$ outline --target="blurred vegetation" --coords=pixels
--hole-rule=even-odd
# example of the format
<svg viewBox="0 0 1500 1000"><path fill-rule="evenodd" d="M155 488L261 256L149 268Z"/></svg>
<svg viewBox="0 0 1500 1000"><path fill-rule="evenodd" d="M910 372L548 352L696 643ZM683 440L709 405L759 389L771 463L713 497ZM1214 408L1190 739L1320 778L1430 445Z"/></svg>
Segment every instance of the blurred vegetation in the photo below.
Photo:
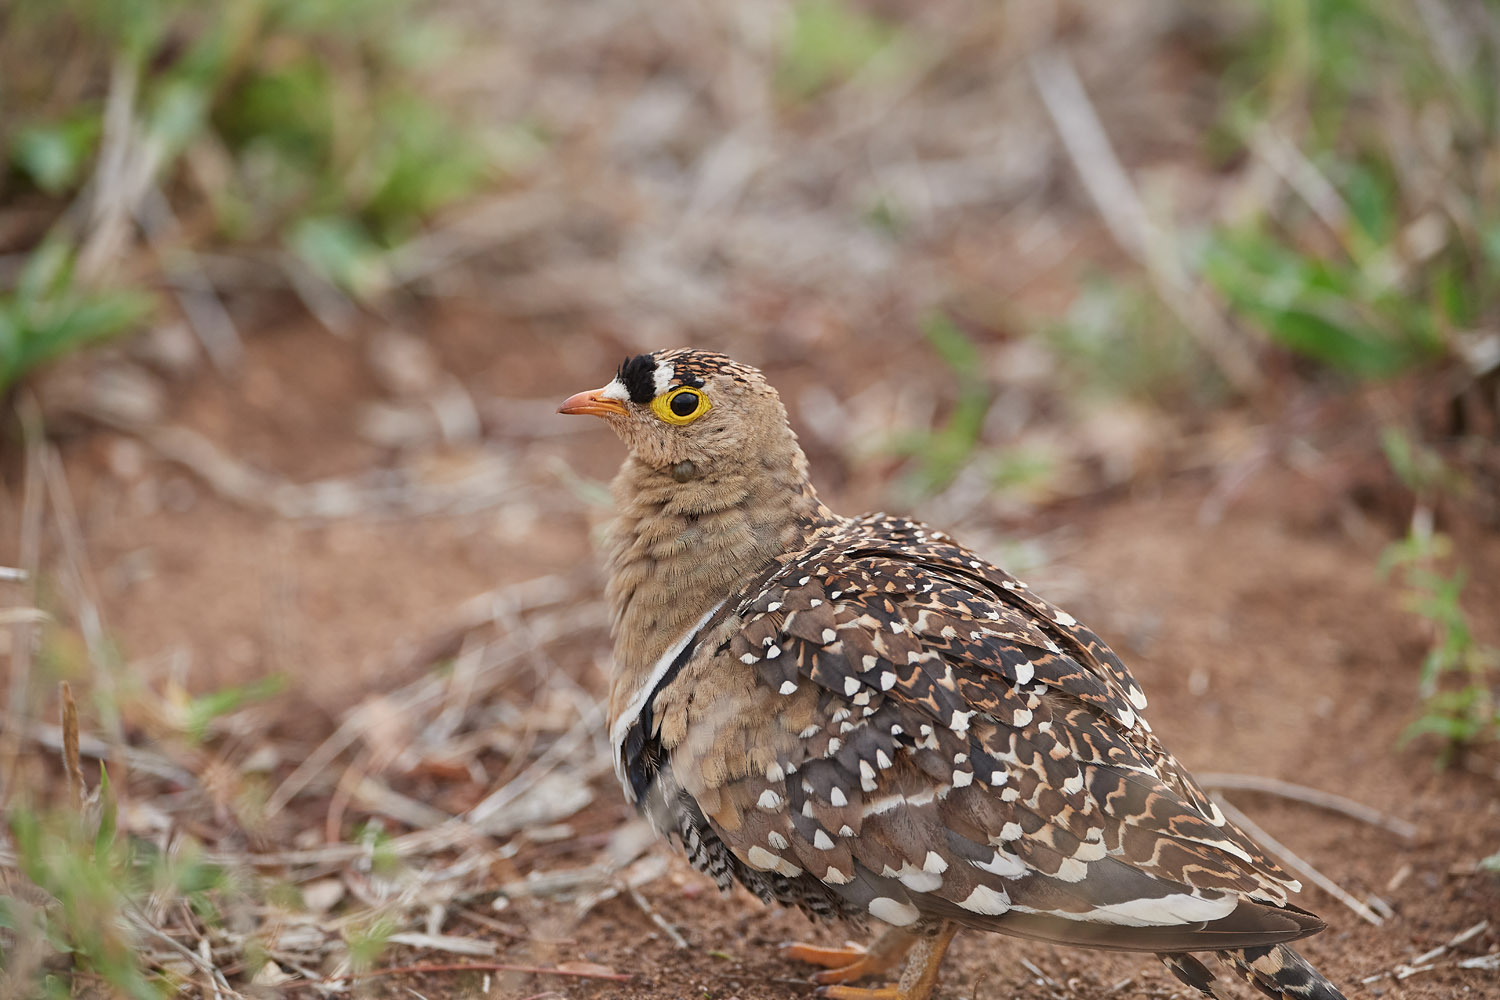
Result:
<svg viewBox="0 0 1500 1000"><path fill-rule="evenodd" d="M127 289L84 290L74 281L75 253L64 240L49 240L29 254L12 292L0 294L0 396L31 369L78 348L126 331L150 314L154 304L152 297L142 291Z"/></svg>
<svg viewBox="0 0 1500 1000"><path fill-rule="evenodd" d="M1486 4L1430 5L1384 0L1334 0L1317 4L1259 0L1256 26L1239 39L1225 74L1219 136L1225 155L1259 157L1286 181L1286 195L1210 232L1202 252L1202 272L1241 318L1262 329L1271 340L1336 372L1358 378L1387 377L1454 357L1456 339L1500 315L1500 160L1496 154L1500 128L1500 37L1483 30Z"/></svg>
<svg viewBox="0 0 1500 1000"><path fill-rule="evenodd" d="M456 43L414 0L127 0L14 0L0 11L0 196L11 217L0 240L0 395L46 361L132 329L167 307L160 292L174 252L231 248L285 255L350 296L368 301L389 286L388 257L443 208L475 193L491 176L493 159L447 106L423 96L423 81ZM1243 0L1246 18L1212 55L1221 90L1216 119L1202 143L1228 182L1258 170L1274 184L1247 185L1221 217L1178 236L1189 268L1232 319L1260 335L1267 369L1291 367L1288 379L1334 387L1463 373L1468 340L1500 326L1500 37L1465 19L1485 16L1484 3L1428 4L1406 0ZM71 993L67 970L84 970L124 997L168 996L192 968L146 958L144 910L186 904L204 924L222 920L225 893L274 901L276 887L238 887L188 839L173 853L116 833L114 799L103 770L92 803L68 811L16 802L6 817L19 868L31 886L0 901L0 935L19 944L0 956L0 993L19 982L56 997ZM1500 737L1500 652L1475 637L1461 556L1429 515L1441 499L1475 492L1463 465L1444 460L1435 429L1386 426L1381 439L1386 460L1422 515L1382 561L1432 635L1417 683L1422 705L1407 738L1437 739L1440 763ZM1041 332L1072 395L1150 401L1168 412L1223 406L1232 391L1150 282L1115 273L1087 280L1064 318ZM912 495L943 492L965 475L996 491L1039 492L1058 472L1054 453L985 441L998 389L962 324L936 313L921 328L954 391L934 424L886 443L905 463L899 488ZM843 0L791 0L774 66L776 96L790 112L911 60L923 34L895 19L895 8ZM155 707L172 740L201 749L226 716L281 690L276 677L195 697L174 690ZM124 204L131 231L170 214L168 245L101 255L99 215ZM375 914L343 926L352 966L370 968L398 926ZM255 829L266 789L245 778L224 798L243 829ZM400 868L390 835L373 823L357 834L377 875ZM897 199L872 198L865 221L895 241L909 231ZM607 503L607 492L560 469L570 490L592 503Z"/></svg>
<svg viewBox="0 0 1500 1000"><path fill-rule="evenodd" d="M1248 185L1220 220L1180 237L1191 265L1235 320L1299 360L1297 377L1346 385L1399 378L1418 382L1418 397L1453 393L1453 385L1492 374L1474 369L1475 344L1500 330L1500 37L1493 29L1493 5L1408 3L1401 0L1335 0L1314 5L1285 0L1252 0L1243 6L1248 28L1228 38L1218 114L1207 151L1243 177L1260 169L1275 182ZM1500 738L1498 652L1475 641L1461 601L1466 574L1447 537L1418 516L1408 537L1389 548L1382 567L1398 574L1409 594L1409 606L1428 623L1434 641L1420 673L1421 711L1407 735L1438 734L1440 763L1452 762L1466 747ZM1202 380L1203 358L1145 281L1116 276L1086 286L1049 337L1064 366L1082 373L1086 387L1177 404L1213 402L1224 387ZM1393 476L1408 489L1421 516L1441 497L1464 498L1477 492L1468 468L1442 459L1443 450L1472 455L1483 450L1452 439L1454 428L1419 424L1411 433L1391 424L1386 411L1380 442Z"/></svg>
<svg viewBox="0 0 1500 1000"><path fill-rule="evenodd" d="M1226 404L1230 399L1228 386L1151 287L1118 275L1095 273L1085 277L1064 317L1043 326L1042 334L1057 357L1062 374L1081 394L1147 400L1166 410L1202 408Z"/></svg>
<svg viewBox="0 0 1500 1000"><path fill-rule="evenodd" d="M1464 364L1466 341L1500 328L1500 36L1484 29L1493 7L1354 0L1314 4L1261 0L1258 25L1245 36L1224 80L1228 95L1220 121L1231 153L1259 157L1284 179L1290 195L1208 233L1202 257L1202 272L1238 316L1263 330L1271 341L1342 377L1371 380L1427 372L1424 393L1445 392L1437 372L1476 377ZM1433 531L1426 513L1439 494L1460 495L1473 489L1464 469L1446 464L1437 450L1448 430L1430 427L1416 436L1387 425L1381 439L1392 472L1410 490L1419 511L1408 537L1388 550L1382 565L1400 573L1413 611L1426 620L1434 638L1420 674L1421 713L1407 733L1441 736L1440 763L1449 763L1467 747L1499 737L1497 651L1476 642L1461 602L1466 575L1445 535Z"/></svg>
<svg viewBox="0 0 1500 1000"><path fill-rule="evenodd" d="M835 0L797 0L791 10L791 22L777 74L777 83L785 97L794 101L806 100L827 88L844 82L866 67L879 55L897 48L904 39L896 27L853 5Z"/></svg>
<svg viewBox="0 0 1500 1000"><path fill-rule="evenodd" d="M1309 364L1303 371L1365 381L1435 369L1460 357L1465 339L1500 322L1500 35L1485 29L1494 7L1483 3L1441 5L1389 0L1337 0L1311 5L1288 0L1246 0L1246 28L1225 37L1211 58L1224 64L1215 121L1204 145L1220 164L1246 177L1251 163L1276 178L1229 197L1225 217L1179 237L1191 265L1236 320ZM1179 386L1202 378L1196 348L1144 284L1113 277L1086 284L1069 315L1051 333L1062 361L1093 374L1092 387L1183 402ZM1199 400L1215 402L1218 389Z"/></svg>
<svg viewBox="0 0 1500 1000"><path fill-rule="evenodd" d="M923 331L931 347L952 375L958 386L956 401L941 425L928 429L912 429L888 442L889 451L911 459L906 486L918 493L935 492L949 485L962 469L972 461L980 444L984 421L992 402L993 389L985 379L980 351L970 338L947 316L935 315L926 320Z"/></svg>
<svg viewBox="0 0 1500 1000"><path fill-rule="evenodd" d="M384 251L409 238L432 212L474 191L487 175L488 159L447 109L420 96L421 71L443 55L451 42L438 22L416 15L411 0L241 0L232 4L200 4L184 0L16 0L4 14L0 42L0 200L26 210L18 248L26 257L14 286L0 291L0 392L43 361L136 325L149 313L156 277L132 260L110 288L97 259L78 269L101 214L127 200L136 225L159 192L186 247L283 247L328 281L359 297L380 289Z"/></svg>
<svg viewBox="0 0 1500 1000"><path fill-rule="evenodd" d="M1381 441L1392 468L1417 499L1417 510L1406 538L1388 546L1381 559L1381 573L1397 575L1404 587L1407 608L1427 622L1431 640L1420 670L1421 715L1408 727L1403 740L1432 735L1439 739L1437 760L1441 767L1457 762L1468 749L1500 740L1500 650L1477 640L1462 600L1468 574L1456 559L1451 537L1432 528L1432 505L1442 494L1465 490L1470 484L1435 453L1396 428L1387 427Z"/></svg>
<svg viewBox="0 0 1500 1000"><path fill-rule="evenodd" d="M20 872L31 885L0 899L0 927L15 936L16 946L0 958L7 995L74 996L74 970L99 978L111 994L138 1000L157 1000L178 992L173 975L148 972L141 958L146 943L147 910L186 904L200 921L220 923L217 895L230 887L226 871L203 860L201 847L181 837L169 853L117 832L117 804L105 769L100 768L98 789L78 808L38 809L25 803L8 809L7 821ZM185 981L190 968L184 963L180 970Z"/></svg>
<svg viewBox="0 0 1500 1000"><path fill-rule="evenodd" d="M984 426L995 398L996 388L987 377L980 348L950 317L938 313L926 319L921 327L931 349L940 358L957 387L956 399L940 424L929 429L913 428L893 436L883 444L882 451L906 459L906 469L897 488L911 499L943 491L966 469L977 469L987 485L996 491L1024 495L1041 490L1055 469L1048 456L1020 446L998 447L984 444Z"/></svg>
<svg viewBox="0 0 1500 1000"><path fill-rule="evenodd" d="M1419 686L1423 712L1403 734L1406 740L1429 734L1439 737L1438 763L1445 766L1457 761L1467 749L1500 740L1500 704L1493 689L1500 680L1500 650L1477 641L1461 599L1468 577L1461 566L1444 571L1441 566L1452 561L1453 545L1447 535L1415 530L1406 539L1390 546L1382 562L1385 569L1399 572L1406 589L1408 608L1429 622L1433 642L1422 662Z"/></svg>

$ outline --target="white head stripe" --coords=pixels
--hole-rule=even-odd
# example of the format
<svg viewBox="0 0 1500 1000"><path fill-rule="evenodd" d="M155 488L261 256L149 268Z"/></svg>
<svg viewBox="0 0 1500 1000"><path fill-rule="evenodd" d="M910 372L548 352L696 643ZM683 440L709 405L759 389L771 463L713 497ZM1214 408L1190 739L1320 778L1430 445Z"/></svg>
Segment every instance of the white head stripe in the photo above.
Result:
<svg viewBox="0 0 1500 1000"><path fill-rule="evenodd" d="M658 397L666 392L675 374L675 369L673 365L659 363L654 372L654 381L655 393Z"/></svg>
<svg viewBox="0 0 1500 1000"><path fill-rule="evenodd" d="M617 377L597 393L600 397L614 400L624 402L628 401L629 397L628 391L618 377Z"/></svg>

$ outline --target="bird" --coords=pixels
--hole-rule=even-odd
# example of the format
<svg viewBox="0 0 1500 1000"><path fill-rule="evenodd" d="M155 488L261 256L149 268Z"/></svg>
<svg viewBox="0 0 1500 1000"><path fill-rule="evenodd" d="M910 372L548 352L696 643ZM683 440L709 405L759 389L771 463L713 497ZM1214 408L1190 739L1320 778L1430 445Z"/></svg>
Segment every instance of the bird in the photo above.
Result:
<svg viewBox="0 0 1500 1000"><path fill-rule="evenodd" d="M715 352L681 347L628 357L605 386L568 397L558 412L601 417L625 443L627 455L610 488L616 512L605 546L614 658L606 713L615 767L628 800L727 894L737 881L761 899L881 931L867 948L787 945L786 958L818 965L819 995L850 1000L929 1000L948 946L959 930L991 931L1065 945L1154 953L1181 982L1212 998L1216 976L1198 954L1212 953L1248 983L1276 1000L1342 1000L1342 994L1288 944L1325 927L1318 917L1288 900L1301 886L1233 823L1164 747L1145 718L1146 696L1123 662L1096 634L996 565L924 523L883 513L844 517L823 505L780 397L760 371Z"/></svg>

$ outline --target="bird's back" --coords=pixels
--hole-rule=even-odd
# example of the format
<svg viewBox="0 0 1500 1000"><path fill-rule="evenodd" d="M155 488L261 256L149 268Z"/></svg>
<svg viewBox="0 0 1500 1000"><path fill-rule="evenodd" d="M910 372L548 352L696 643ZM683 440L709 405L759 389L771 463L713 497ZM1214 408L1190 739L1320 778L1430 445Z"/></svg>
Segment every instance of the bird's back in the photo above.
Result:
<svg viewBox="0 0 1500 1000"><path fill-rule="evenodd" d="M667 771L669 828L680 829L686 817L730 854L716 864L767 890L766 873L783 876L788 901L826 900L839 913L909 924L938 919L1068 943L1152 951L1202 950L1281 942L1318 930L1322 923L1285 903L1294 882L1232 825L1162 748L1141 714L1146 700L1128 670L1098 637L1001 570L918 523L877 516L828 524L751 586L731 596L659 685L632 736L637 757L625 763L640 796Z"/></svg>

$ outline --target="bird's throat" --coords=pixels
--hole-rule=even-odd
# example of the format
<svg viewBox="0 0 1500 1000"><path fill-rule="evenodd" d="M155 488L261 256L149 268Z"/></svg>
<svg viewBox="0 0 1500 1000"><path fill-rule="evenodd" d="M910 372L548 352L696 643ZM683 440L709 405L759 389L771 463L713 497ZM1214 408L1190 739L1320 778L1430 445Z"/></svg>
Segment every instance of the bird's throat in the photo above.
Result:
<svg viewBox="0 0 1500 1000"><path fill-rule="evenodd" d="M613 614L615 645L615 673L611 695L611 714L627 701L652 664L708 610L773 561L777 554L799 549L798 541L830 517L806 478L805 461L798 450L779 461L758 461L728 470L701 470L698 476L681 482L671 468L655 469L629 458L611 486L619 513L611 529L608 594Z"/></svg>

